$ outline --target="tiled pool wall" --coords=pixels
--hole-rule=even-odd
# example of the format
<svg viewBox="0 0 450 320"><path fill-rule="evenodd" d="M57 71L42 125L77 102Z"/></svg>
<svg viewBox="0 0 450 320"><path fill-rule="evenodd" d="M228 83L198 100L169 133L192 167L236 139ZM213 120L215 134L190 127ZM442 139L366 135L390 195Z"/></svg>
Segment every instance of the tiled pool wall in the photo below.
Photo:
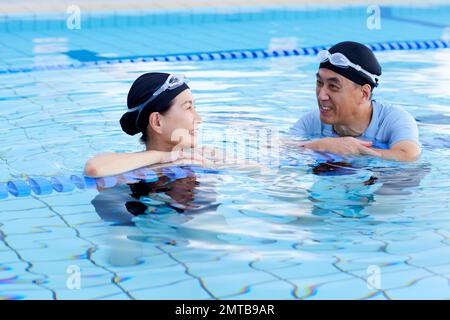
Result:
<svg viewBox="0 0 450 320"><path fill-rule="evenodd" d="M212 7L175 9L171 10L161 9L121 10L80 11L80 23L83 28L91 29L117 27L155 26L174 25L245 22L268 21L293 21L323 18L337 19L358 16L367 11L368 6L361 4L351 5L334 6L326 5L302 5L265 7L261 6L229 8ZM67 20L71 13L64 12L54 12L0 13L0 31L12 32L61 30L67 30ZM419 6L395 5L380 5L381 16L385 17L393 15L400 17L409 18L413 17L418 18L427 15L439 16L443 14L442 7L447 4L438 3Z"/></svg>

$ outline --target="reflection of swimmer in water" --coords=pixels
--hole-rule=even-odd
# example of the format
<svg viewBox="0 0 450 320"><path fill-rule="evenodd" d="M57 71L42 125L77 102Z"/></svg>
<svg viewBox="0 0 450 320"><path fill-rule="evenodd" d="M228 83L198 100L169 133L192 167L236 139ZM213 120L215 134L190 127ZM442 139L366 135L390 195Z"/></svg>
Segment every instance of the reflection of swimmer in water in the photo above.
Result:
<svg viewBox="0 0 450 320"><path fill-rule="evenodd" d="M202 212L206 210L211 210L215 211L217 204L211 204L215 202L214 184L210 181L207 182L207 187L202 187L202 193L196 190L201 184L200 180L193 171L184 166L185 177L176 179L161 174L159 180L152 182L138 181L134 183L119 185L115 187L102 190L100 192L92 202L98 214L106 221L113 221L120 224L130 224L134 217L142 215L154 215L171 213L189 215Z"/></svg>
<svg viewBox="0 0 450 320"><path fill-rule="evenodd" d="M191 240L208 237L208 242L218 241L215 234L208 234L203 231L198 232L190 227L188 223L196 219L223 223L223 217L217 213L217 206L214 181L217 177L194 173L190 168L183 168L187 176L176 179L161 174L157 181L151 182L140 181L128 184L119 184L114 187L100 190L98 195L92 200L92 204L102 220L110 224L109 232L104 235L103 246L107 248L107 254L108 263L118 266L127 266L135 264L148 254L146 245L170 245L183 246L189 244Z"/></svg>
<svg viewBox="0 0 450 320"><path fill-rule="evenodd" d="M375 167L354 167L352 164L344 162L335 162L331 163L322 163L313 167L312 171L317 177L314 184L310 189L310 199L314 204L314 214L321 215L325 215L332 212L345 217L349 217L360 218L369 215L363 211L376 200L376 195L403 195L411 193L411 189L420 185L420 182L431 169L428 167L407 167L399 170L399 168Z"/></svg>
<svg viewBox="0 0 450 320"><path fill-rule="evenodd" d="M309 189L309 198L314 205L313 215L326 215L331 212L344 217L349 217L360 218L367 215L362 212L364 208L374 201L373 193L379 186L377 179L371 172L367 170L354 168L351 164L343 162L337 162L333 163L322 163L312 168L315 176L314 183Z"/></svg>

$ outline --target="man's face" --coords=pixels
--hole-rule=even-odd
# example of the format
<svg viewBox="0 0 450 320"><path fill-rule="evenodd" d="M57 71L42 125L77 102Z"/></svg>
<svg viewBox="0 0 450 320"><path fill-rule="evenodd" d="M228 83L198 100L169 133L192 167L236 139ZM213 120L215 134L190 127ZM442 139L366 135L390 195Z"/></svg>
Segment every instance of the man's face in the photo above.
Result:
<svg viewBox="0 0 450 320"><path fill-rule="evenodd" d="M321 67L316 75L317 79L316 84L316 95L320 112L320 118L322 122L331 125L350 125L355 118L359 106L362 101L361 87L346 78L331 70Z"/></svg>

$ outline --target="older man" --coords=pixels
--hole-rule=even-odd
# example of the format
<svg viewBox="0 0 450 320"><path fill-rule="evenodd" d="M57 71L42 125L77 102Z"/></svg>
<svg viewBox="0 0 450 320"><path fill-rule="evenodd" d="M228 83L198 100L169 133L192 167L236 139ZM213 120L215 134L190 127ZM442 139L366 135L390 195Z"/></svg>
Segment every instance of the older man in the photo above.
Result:
<svg viewBox="0 0 450 320"><path fill-rule="evenodd" d="M418 158L420 151L417 125L414 118L402 108L380 103L372 98L372 91L378 84L378 78L381 74L381 67L372 51L364 45L359 43L347 41L336 44L328 50L321 51L318 56L321 62L317 74L316 92L318 107L311 112L303 116L291 129L292 134L306 138L318 137L319 139L302 142L301 146L318 151L324 151L342 155L369 155L391 160L404 161L412 161Z"/></svg>

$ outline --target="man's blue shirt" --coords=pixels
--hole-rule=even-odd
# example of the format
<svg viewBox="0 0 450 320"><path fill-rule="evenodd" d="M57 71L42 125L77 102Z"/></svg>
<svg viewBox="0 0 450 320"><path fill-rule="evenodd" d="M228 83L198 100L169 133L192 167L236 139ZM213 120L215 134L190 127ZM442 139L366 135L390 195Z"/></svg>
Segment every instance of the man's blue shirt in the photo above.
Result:
<svg viewBox="0 0 450 320"><path fill-rule="evenodd" d="M390 147L401 141L406 140L414 141L419 145L419 137L417 124L415 120L407 111L400 107L380 103L372 99L373 112L371 120L368 127L359 138L373 142L375 147ZM331 125L324 124L320 120L320 112L317 106L314 110L306 114L298 120L290 130L290 134L306 139L316 137L338 137Z"/></svg>

